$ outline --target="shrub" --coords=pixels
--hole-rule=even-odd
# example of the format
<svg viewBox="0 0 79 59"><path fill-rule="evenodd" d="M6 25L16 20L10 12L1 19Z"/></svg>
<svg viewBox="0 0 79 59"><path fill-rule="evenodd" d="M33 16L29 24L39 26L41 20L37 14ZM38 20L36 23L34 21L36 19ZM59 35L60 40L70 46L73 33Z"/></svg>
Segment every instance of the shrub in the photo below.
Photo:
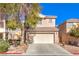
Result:
<svg viewBox="0 0 79 59"><path fill-rule="evenodd" d="M10 46L8 42L8 41L0 39L0 52L4 52L8 51L8 49Z"/></svg>
<svg viewBox="0 0 79 59"><path fill-rule="evenodd" d="M73 29L70 31L70 35L75 37L78 38L79 38L79 30L77 29Z"/></svg>

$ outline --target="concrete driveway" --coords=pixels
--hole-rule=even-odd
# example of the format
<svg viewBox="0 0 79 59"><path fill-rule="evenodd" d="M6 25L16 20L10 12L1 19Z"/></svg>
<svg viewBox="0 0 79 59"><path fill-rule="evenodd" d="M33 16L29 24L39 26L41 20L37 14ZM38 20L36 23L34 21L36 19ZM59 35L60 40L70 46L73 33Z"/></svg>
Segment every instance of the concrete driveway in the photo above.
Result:
<svg viewBox="0 0 79 59"><path fill-rule="evenodd" d="M46 56L44 55L53 56L61 56L59 55L64 56L73 55L58 45L56 44L32 44L30 45L29 46L27 50L26 55L30 55L34 56L32 55L38 56L36 55L41 56Z"/></svg>

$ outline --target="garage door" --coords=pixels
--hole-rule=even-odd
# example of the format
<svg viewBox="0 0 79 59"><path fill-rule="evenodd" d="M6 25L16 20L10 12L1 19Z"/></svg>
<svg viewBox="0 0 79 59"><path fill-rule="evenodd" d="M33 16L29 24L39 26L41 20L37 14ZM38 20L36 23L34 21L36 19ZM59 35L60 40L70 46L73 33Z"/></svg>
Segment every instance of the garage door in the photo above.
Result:
<svg viewBox="0 0 79 59"><path fill-rule="evenodd" d="M36 34L33 38L33 43L49 43L53 44L54 42L54 34Z"/></svg>

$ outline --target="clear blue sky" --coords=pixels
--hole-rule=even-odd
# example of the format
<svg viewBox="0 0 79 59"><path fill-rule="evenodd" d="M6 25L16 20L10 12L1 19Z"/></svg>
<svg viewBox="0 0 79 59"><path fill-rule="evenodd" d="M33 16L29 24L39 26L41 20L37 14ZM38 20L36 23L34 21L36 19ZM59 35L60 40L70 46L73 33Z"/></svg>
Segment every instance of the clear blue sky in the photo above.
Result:
<svg viewBox="0 0 79 59"><path fill-rule="evenodd" d="M41 13L45 15L52 15L50 16L54 15L57 16L56 23L56 25L58 25L71 18L79 18L79 3L40 3L40 5L42 8Z"/></svg>

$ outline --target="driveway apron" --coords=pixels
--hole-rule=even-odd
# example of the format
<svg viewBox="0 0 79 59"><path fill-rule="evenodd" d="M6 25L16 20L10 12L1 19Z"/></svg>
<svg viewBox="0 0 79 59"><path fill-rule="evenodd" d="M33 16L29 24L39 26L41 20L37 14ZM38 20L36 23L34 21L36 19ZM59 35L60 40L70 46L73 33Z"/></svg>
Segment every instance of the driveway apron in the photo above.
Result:
<svg viewBox="0 0 79 59"><path fill-rule="evenodd" d="M32 55L38 56L36 55L41 56L47 56L45 55L50 56L64 56L73 55L67 51L63 48L56 44L30 44L27 50L26 55L30 55L34 56Z"/></svg>

